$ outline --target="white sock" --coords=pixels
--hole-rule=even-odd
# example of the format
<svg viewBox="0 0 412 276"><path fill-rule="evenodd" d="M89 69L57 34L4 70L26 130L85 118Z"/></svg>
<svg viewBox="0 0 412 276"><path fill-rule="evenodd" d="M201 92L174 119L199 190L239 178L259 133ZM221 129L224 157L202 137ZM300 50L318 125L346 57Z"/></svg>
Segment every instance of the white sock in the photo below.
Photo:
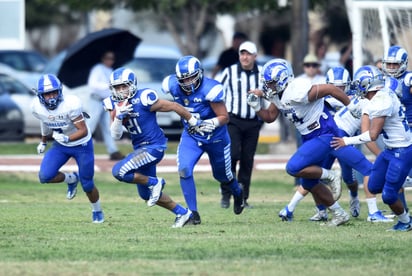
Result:
<svg viewBox="0 0 412 276"><path fill-rule="evenodd" d="M377 212L378 210L379 212L379 210L377 206L376 197L372 198L366 198L366 201L368 206L369 214L373 214Z"/></svg>
<svg viewBox="0 0 412 276"><path fill-rule="evenodd" d="M305 197L298 191L297 190L289 203L287 207L290 212L293 212L296 207L296 205Z"/></svg>
<svg viewBox="0 0 412 276"><path fill-rule="evenodd" d="M334 203L334 204L328 207L331 211L334 211L341 208L341 207L337 201Z"/></svg>
<svg viewBox="0 0 412 276"><path fill-rule="evenodd" d="M400 215L398 215L398 220L402 222L403 223L408 223L410 222L410 218L409 213L404 210L404 212Z"/></svg>
<svg viewBox="0 0 412 276"><path fill-rule="evenodd" d="M64 182L68 183L66 184L71 184L76 182L77 180L77 179L76 175L72 172L70 173L64 173L65 177Z"/></svg>
<svg viewBox="0 0 412 276"><path fill-rule="evenodd" d="M329 170L322 168L322 174L320 178L321 179L328 179L329 177L329 171L331 170Z"/></svg>
<svg viewBox="0 0 412 276"><path fill-rule="evenodd" d="M91 203L92 207L92 210L95 211L99 211L103 210L101 208L100 202L98 199L95 203Z"/></svg>

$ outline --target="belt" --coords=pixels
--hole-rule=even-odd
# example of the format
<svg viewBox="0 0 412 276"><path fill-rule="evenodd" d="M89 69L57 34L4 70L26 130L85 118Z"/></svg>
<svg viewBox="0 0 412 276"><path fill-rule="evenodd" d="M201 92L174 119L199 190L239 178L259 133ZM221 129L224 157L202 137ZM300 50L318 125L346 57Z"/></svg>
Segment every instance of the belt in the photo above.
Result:
<svg viewBox="0 0 412 276"><path fill-rule="evenodd" d="M254 121L258 120L258 119L257 115L255 118L243 118L235 114L231 113L228 114L230 115L228 116L233 117L240 120L245 120Z"/></svg>

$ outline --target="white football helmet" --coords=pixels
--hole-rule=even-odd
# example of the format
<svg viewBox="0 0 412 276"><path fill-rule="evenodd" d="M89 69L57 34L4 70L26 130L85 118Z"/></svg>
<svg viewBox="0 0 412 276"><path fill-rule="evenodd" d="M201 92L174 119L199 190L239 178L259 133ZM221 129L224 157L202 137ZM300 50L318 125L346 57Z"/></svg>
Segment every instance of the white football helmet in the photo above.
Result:
<svg viewBox="0 0 412 276"><path fill-rule="evenodd" d="M288 85L294 78L294 74L289 62L283 59L274 59L269 61L263 66L262 73L262 79L264 86L264 93L266 98L269 99L273 98L275 94L281 93L285 90ZM274 82L274 89L270 88L269 86L273 87Z"/></svg>
<svg viewBox="0 0 412 276"><path fill-rule="evenodd" d="M55 75L51 74L46 74L42 76L39 78L36 89L37 95L41 103L48 109L52 110L56 109L60 102L63 101L62 86L62 85L59 79ZM57 95L55 97L46 99L43 95L53 92L57 92Z"/></svg>
<svg viewBox="0 0 412 276"><path fill-rule="evenodd" d="M395 45L396 46L391 46L385 54L382 60L382 70L388 75L396 78L400 76L404 73L407 68L408 64L408 55L407 51L403 48L399 46ZM393 63L399 64L399 68L388 68L388 63L391 64L395 64Z"/></svg>
<svg viewBox="0 0 412 276"><path fill-rule="evenodd" d="M116 101L123 101L127 99L131 98L136 94L138 87L138 82L135 73L131 70L125 67L121 67L113 71L110 77L110 88L112 92L112 98ZM124 84L127 88L121 88Z"/></svg>
<svg viewBox="0 0 412 276"><path fill-rule="evenodd" d="M385 81L382 72L376 67L371 65L367 65L361 67L355 72L353 85L356 89L358 94L361 96L365 96L369 92L378 90L384 87Z"/></svg>
<svg viewBox="0 0 412 276"><path fill-rule="evenodd" d="M338 66L329 69L326 74L326 83L328 84L332 84L338 87L344 87L344 92L348 94L350 94L350 88L351 80L350 75L348 70L342 66Z"/></svg>
<svg viewBox="0 0 412 276"><path fill-rule="evenodd" d="M200 61L196 57L188 55L190 56L185 56L180 58L176 65L176 75L179 85L187 94L194 93L196 89L200 86L203 79L203 70Z"/></svg>

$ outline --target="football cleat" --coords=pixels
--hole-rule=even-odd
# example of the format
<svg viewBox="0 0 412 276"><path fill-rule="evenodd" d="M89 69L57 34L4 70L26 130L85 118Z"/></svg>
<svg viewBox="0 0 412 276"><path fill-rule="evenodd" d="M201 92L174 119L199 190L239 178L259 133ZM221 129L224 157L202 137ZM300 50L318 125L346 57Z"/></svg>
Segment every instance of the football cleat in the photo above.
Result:
<svg viewBox="0 0 412 276"><path fill-rule="evenodd" d="M150 196L147 202L147 205L150 207L155 206L160 197L162 191L165 184L165 180L162 178L158 177L157 179L157 183L148 187L150 191Z"/></svg>
<svg viewBox="0 0 412 276"><path fill-rule="evenodd" d="M354 217L358 217L360 214L360 203L358 198L357 197L355 198L351 198L350 201L350 212L353 218Z"/></svg>
<svg viewBox="0 0 412 276"><path fill-rule="evenodd" d="M332 212L333 215L331 221L327 225L333 227L342 225L348 222L349 220L349 215L346 211L341 208L338 209L333 211Z"/></svg>
<svg viewBox="0 0 412 276"><path fill-rule="evenodd" d="M92 219L93 223L103 223L104 221L104 215L102 211L93 211L92 214Z"/></svg>
<svg viewBox="0 0 412 276"><path fill-rule="evenodd" d="M192 212L189 210L188 209L186 213L182 215L183 214L178 214L176 217L174 224L173 223L172 228L180 228L186 225L189 221L192 215Z"/></svg>
<svg viewBox="0 0 412 276"><path fill-rule="evenodd" d="M313 221L327 221L328 219L328 214L326 210L317 210L317 213L308 220Z"/></svg>
<svg viewBox="0 0 412 276"><path fill-rule="evenodd" d="M368 215L367 220L369 222L393 222L393 219L391 218L389 218L383 215L381 211L377 211L377 212Z"/></svg>
<svg viewBox="0 0 412 276"><path fill-rule="evenodd" d="M341 183L341 174L339 170L330 170L330 178L326 183L327 185L331 190L333 197L334 200L336 201L340 198L342 190Z"/></svg>
<svg viewBox="0 0 412 276"><path fill-rule="evenodd" d="M73 173L76 179L75 182L71 183L68 184L68 187L66 197L69 200L73 199L76 196L77 192L77 186L79 181L79 177L77 173L75 172Z"/></svg>
<svg viewBox="0 0 412 276"><path fill-rule="evenodd" d="M243 189L244 188L240 187L240 194L236 196L237 195L233 195L234 200L233 209L233 210L236 215L241 214L244 208L245 204Z"/></svg>
<svg viewBox="0 0 412 276"><path fill-rule="evenodd" d="M287 206L286 206L279 212L278 216L283 220L281 221L292 221L293 219L293 212L291 212L289 211Z"/></svg>
<svg viewBox="0 0 412 276"><path fill-rule="evenodd" d="M192 214L190 218L186 224L196 225L201 224L201 219L199 214L198 211L191 211Z"/></svg>
<svg viewBox="0 0 412 276"><path fill-rule="evenodd" d="M396 224L391 228L386 231L399 231L403 232L410 231L412 230L411 220L409 223L403 223L400 221L399 220L397 224Z"/></svg>

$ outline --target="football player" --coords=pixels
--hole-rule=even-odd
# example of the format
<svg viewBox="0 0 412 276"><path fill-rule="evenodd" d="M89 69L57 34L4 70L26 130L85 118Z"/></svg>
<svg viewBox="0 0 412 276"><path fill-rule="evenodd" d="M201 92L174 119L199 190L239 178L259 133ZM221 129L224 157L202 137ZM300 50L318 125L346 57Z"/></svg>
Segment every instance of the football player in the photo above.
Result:
<svg viewBox="0 0 412 276"><path fill-rule="evenodd" d="M71 200L75 197L77 190L77 183L80 182L92 206L92 219L93 223L100 223L104 222L104 216L99 199L99 192L94 183L94 150L91 132L85 122L81 103L78 97L71 95L63 96L62 89L62 85L59 79L53 74L46 74L39 78L36 90L38 97L34 99L31 106L32 114L41 121L41 141L37 148L39 154L45 153L44 157L41 164L39 174L39 179L41 183L57 183L64 182L68 183L67 199ZM70 158L74 158L80 171L71 173L64 173L59 170ZM52 135L54 142L51 148L46 152L47 140L49 135Z"/></svg>

